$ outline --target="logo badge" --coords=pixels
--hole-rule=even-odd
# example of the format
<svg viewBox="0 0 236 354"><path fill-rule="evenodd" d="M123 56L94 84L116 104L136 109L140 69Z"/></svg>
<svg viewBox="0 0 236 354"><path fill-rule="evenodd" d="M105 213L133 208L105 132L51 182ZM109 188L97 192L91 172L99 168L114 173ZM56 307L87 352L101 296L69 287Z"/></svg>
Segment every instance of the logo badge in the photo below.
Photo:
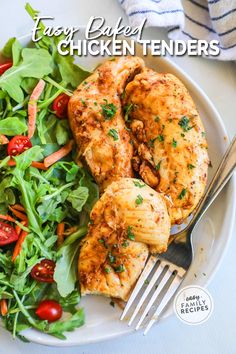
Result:
<svg viewBox="0 0 236 354"><path fill-rule="evenodd" d="M209 292L205 288L198 286L193 285L185 287L178 292L175 298L174 303L174 310L177 317L183 322L189 325L198 325L203 323L208 320L213 310L214 305L213 300Z"/></svg>

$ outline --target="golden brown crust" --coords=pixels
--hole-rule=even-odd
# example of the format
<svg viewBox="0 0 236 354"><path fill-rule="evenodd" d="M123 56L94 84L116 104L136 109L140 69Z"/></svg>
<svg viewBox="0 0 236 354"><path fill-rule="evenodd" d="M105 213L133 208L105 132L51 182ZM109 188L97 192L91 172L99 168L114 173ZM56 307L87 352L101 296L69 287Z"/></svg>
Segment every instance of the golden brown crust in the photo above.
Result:
<svg viewBox="0 0 236 354"><path fill-rule="evenodd" d="M118 177L132 177L133 174L131 164L131 160L133 151L129 135L125 127L120 98L126 84L136 73L140 72L144 64L141 58L134 57L123 57L111 61L107 61L96 69L94 73L81 84L74 93L69 102L68 113L70 125L76 142L78 147L78 158L84 160L88 166L96 181L103 190L110 183Z"/></svg>
<svg viewBox="0 0 236 354"><path fill-rule="evenodd" d="M139 166L135 165L144 181L166 197L169 208L172 223L180 223L193 211L203 194L207 182L208 156L204 128L195 105L186 88L176 77L170 74L157 73L149 69L145 69L142 73L136 76L134 80L127 85L124 105L132 105L129 116L131 121L130 126L133 135L135 154L140 160Z"/></svg>
<svg viewBox="0 0 236 354"><path fill-rule="evenodd" d="M121 178L109 186L94 207L91 213L92 224L81 248L78 267L82 295L91 293L126 299L138 278L145 264L148 254L148 245L153 252L162 252L166 251L170 232L170 220L165 203L160 195L140 180L128 178ZM115 271L120 266L124 266L124 271L120 272Z"/></svg>

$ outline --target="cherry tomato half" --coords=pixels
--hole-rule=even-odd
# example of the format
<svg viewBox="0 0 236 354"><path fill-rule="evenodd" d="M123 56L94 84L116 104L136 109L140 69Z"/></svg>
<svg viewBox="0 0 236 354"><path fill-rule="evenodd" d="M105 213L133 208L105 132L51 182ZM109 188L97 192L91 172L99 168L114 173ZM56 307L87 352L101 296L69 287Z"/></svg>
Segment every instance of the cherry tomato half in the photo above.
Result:
<svg viewBox="0 0 236 354"><path fill-rule="evenodd" d="M31 271L31 277L36 280L40 282L45 282L50 283L54 282L53 275L54 275L55 263L54 261L48 259L44 259L39 263L34 266Z"/></svg>
<svg viewBox="0 0 236 354"><path fill-rule="evenodd" d="M4 222L1 222L0 220L0 246L4 246L8 244L9 244L18 240L18 236L14 228L10 225Z"/></svg>
<svg viewBox="0 0 236 354"><path fill-rule="evenodd" d="M42 320L47 320L48 322L52 322L56 321L60 319L62 315L62 309L61 305L57 302L53 300L44 300L40 302L38 307L35 312L38 317Z"/></svg>
<svg viewBox="0 0 236 354"><path fill-rule="evenodd" d="M7 151L8 155L13 156L14 156L18 155L22 153L26 150L32 147L32 144L28 137L19 135L17 135L10 140L8 144Z"/></svg>
<svg viewBox="0 0 236 354"><path fill-rule="evenodd" d="M57 117L62 119L67 117L67 110L68 104L70 97L64 93L61 93L54 101L52 107L55 112L55 113Z"/></svg>
<svg viewBox="0 0 236 354"><path fill-rule="evenodd" d="M8 62L1 64L0 65L0 75L1 75L7 70L12 67L13 64L12 61L8 61Z"/></svg>

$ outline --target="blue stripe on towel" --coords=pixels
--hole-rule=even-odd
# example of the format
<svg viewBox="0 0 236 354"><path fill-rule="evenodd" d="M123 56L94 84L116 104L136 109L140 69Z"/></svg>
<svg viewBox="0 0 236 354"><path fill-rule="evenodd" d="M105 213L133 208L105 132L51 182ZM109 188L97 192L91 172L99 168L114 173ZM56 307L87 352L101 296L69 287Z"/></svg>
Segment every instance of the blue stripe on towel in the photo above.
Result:
<svg viewBox="0 0 236 354"><path fill-rule="evenodd" d="M220 33L218 33L219 36L223 36L229 34L234 31L236 30L236 27L234 27L224 32Z"/></svg>
<svg viewBox="0 0 236 354"><path fill-rule="evenodd" d="M201 27L202 27L213 33L216 33L214 30L206 25L199 22L195 20L186 14L185 13L185 17L192 22L200 26Z"/></svg>
<svg viewBox="0 0 236 354"><path fill-rule="evenodd" d="M233 9L217 17L212 17L211 20L216 21L221 19L229 15L230 14L234 13L235 11L236 13L236 8Z"/></svg>
<svg viewBox="0 0 236 354"><path fill-rule="evenodd" d="M182 30L182 33L188 37L193 40L200 40L200 39L195 37L188 33ZM225 50L231 49L235 47L236 47L236 43L227 47L221 46L219 44L219 48Z"/></svg>
<svg viewBox="0 0 236 354"><path fill-rule="evenodd" d="M222 0L208 0L208 4L214 4Z"/></svg>
<svg viewBox="0 0 236 354"><path fill-rule="evenodd" d="M194 0L187 0L190 2L203 9L207 11L208 11L208 7L201 4Z"/></svg>
<svg viewBox="0 0 236 354"><path fill-rule="evenodd" d="M183 13L184 12L183 9L181 9L169 10L160 12L153 10L147 10L149 9L145 10L135 11L128 14L128 16L132 16L138 14L154 13L160 15L171 13L175 13L179 12Z"/></svg>

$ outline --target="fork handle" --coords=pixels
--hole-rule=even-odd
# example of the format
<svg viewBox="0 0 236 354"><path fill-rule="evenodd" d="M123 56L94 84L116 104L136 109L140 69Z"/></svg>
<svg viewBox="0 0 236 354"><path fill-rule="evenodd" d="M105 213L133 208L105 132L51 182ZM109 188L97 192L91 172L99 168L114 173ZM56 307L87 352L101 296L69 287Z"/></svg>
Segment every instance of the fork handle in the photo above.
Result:
<svg viewBox="0 0 236 354"><path fill-rule="evenodd" d="M201 218L205 212L215 199L228 181L232 175L236 166L236 135L230 144L228 149L225 154L212 180L209 185L205 194L195 210L193 217L190 222L189 227L193 228Z"/></svg>

